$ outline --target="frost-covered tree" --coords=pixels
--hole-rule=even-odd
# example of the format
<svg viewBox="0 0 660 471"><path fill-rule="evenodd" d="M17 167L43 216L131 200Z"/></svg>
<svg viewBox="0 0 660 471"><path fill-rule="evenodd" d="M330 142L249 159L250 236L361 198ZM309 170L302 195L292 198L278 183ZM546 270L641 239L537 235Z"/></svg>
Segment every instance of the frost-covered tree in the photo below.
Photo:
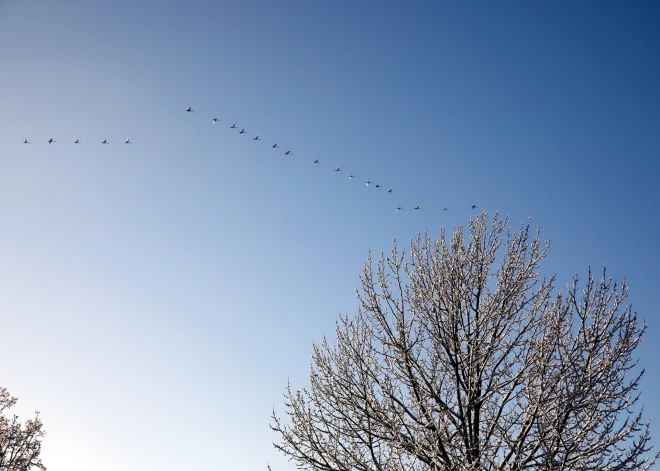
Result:
<svg viewBox="0 0 660 471"><path fill-rule="evenodd" d="M16 416L8 417L4 414L16 404L17 399L11 396L5 388L0 387L0 471L28 471L35 469L46 470L40 459L41 445L41 440L45 433L38 412L33 419L28 419L23 425Z"/></svg>
<svg viewBox="0 0 660 471"><path fill-rule="evenodd" d="M645 470L652 467L658 455L651 453L649 425L644 423L638 402L640 377L634 353L647 327L624 302L629 289L625 281L619 286L604 274L596 280L590 272L582 286L576 277L563 292L554 288L555 278L540 278L540 264L550 249L527 224L514 232L496 214L491 223L484 212L469 224L469 234L459 227L448 240L444 231L436 242L424 234L412 240L409 255L399 252L395 241L391 256L382 256L374 268L370 256L361 275L360 308L354 317L340 316L334 341L314 345L309 387L294 391L288 386L285 395L285 417L273 413L271 426L281 440L274 445L303 469L331 471L482 471L509 470L598 471Z"/></svg>

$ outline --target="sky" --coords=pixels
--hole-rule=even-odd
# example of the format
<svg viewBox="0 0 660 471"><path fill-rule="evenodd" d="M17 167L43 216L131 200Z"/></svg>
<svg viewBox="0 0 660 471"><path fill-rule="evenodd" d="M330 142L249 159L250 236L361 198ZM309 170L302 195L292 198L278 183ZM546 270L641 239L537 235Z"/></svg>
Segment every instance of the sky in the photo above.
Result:
<svg viewBox="0 0 660 471"><path fill-rule="evenodd" d="M630 303L651 326L638 353L645 371L642 400L655 437L660 437L660 409L652 400L660 384L660 325L657 321L658 215L657 179L660 175L660 11L654 2L458 2L160 1L0 0L0 359L0 384L19 398L17 413L25 419L38 409L46 428L42 457L49 470L257 470L290 471L296 468L271 446L279 437L268 428L273 407L282 414L286 381L296 389L307 385L313 342L332 335L338 314L354 314L359 276L369 253L389 252L394 237L402 247L421 230L434 238L484 211L506 215L514 228L529 220L552 245L542 273L557 276L559 288L591 267L630 284Z"/></svg>

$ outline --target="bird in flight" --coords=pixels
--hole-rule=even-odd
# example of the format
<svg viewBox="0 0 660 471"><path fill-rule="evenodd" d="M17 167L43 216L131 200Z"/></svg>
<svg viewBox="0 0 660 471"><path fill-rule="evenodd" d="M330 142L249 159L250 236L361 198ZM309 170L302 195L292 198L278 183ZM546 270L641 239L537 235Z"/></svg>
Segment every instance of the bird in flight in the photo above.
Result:
<svg viewBox="0 0 660 471"><path fill-rule="evenodd" d="M377 189L381 187L379 184L376 184L375 187Z"/></svg>
<svg viewBox="0 0 660 471"><path fill-rule="evenodd" d="M106 140L108 139L104 139L102 142L102 144L108 144L110 143Z"/></svg>
<svg viewBox="0 0 660 471"><path fill-rule="evenodd" d="M351 174L348 178L349 178L349 180L354 178L355 176Z"/></svg>
<svg viewBox="0 0 660 471"><path fill-rule="evenodd" d="M261 140L259 137L258 133L257 135L252 139L256 141L257 140Z"/></svg>
<svg viewBox="0 0 660 471"><path fill-rule="evenodd" d="M193 112L192 107L190 107L185 111L190 112L192 112L192 110Z"/></svg>
<svg viewBox="0 0 660 471"><path fill-rule="evenodd" d="M421 210L420 205L418 205L413 209L418 210L420 210L420 208Z"/></svg>
<svg viewBox="0 0 660 471"><path fill-rule="evenodd" d="M244 134L245 132L245 130L244 129L240 129L242 130L238 133L240 134Z"/></svg>
<svg viewBox="0 0 660 471"><path fill-rule="evenodd" d="M342 171L340 166L337 166L335 170L337 172L338 172Z"/></svg>
<svg viewBox="0 0 660 471"><path fill-rule="evenodd" d="M313 163L317 164L320 163L318 158L317 160L316 158Z"/></svg>
<svg viewBox="0 0 660 471"><path fill-rule="evenodd" d="M476 205L472 205L472 209L474 209L478 207Z"/></svg>
<svg viewBox="0 0 660 471"><path fill-rule="evenodd" d="M131 144L130 139L127 137L125 141L125 144Z"/></svg>
<svg viewBox="0 0 660 471"><path fill-rule="evenodd" d="M74 142L74 144L79 144L80 142L78 138L76 138Z"/></svg>
<svg viewBox="0 0 660 471"><path fill-rule="evenodd" d="M290 155L291 153L291 151L287 151L286 150L285 155Z"/></svg>
<svg viewBox="0 0 660 471"><path fill-rule="evenodd" d="M392 193L393 191L394 190L390 189L389 188L388 193Z"/></svg>
<svg viewBox="0 0 660 471"><path fill-rule="evenodd" d="M52 138L51 137L48 141L49 144L51 144L55 142L57 142Z"/></svg>
<svg viewBox="0 0 660 471"><path fill-rule="evenodd" d="M236 123L232 124L231 129L235 129L236 128L236 124L234 124Z"/></svg>
<svg viewBox="0 0 660 471"><path fill-rule="evenodd" d="M447 211L448 209L448 208L446 205L443 209L443 211Z"/></svg>
<svg viewBox="0 0 660 471"><path fill-rule="evenodd" d="M212 122L214 123L212 124L216 124L218 120L217 118L213 118Z"/></svg>
<svg viewBox="0 0 660 471"><path fill-rule="evenodd" d="M367 181L366 184L366 186L369 186L372 182L371 181Z"/></svg>
<svg viewBox="0 0 660 471"><path fill-rule="evenodd" d="M397 207L396 210L398 212L403 210L403 208L399 207Z"/></svg>
<svg viewBox="0 0 660 471"><path fill-rule="evenodd" d="M24 139L23 142L25 144L29 144L28 140L26 139Z"/></svg>
<svg viewBox="0 0 660 471"><path fill-rule="evenodd" d="M276 143L272 145L272 148L276 148L279 147L277 143Z"/></svg>

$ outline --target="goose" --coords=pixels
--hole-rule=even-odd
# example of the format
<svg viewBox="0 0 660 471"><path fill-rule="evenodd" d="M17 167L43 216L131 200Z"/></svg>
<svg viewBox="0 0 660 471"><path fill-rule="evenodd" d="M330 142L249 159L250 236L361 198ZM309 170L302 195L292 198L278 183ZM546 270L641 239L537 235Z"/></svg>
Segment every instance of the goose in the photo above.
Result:
<svg viewBox="0 0 660 471"><path fill-rule="evenodd" d="M397 207L396 210L398 212L403 210L403 208L399 207Z"/></svg>
<svg viewBox="0 0 660 471"><path fill-rule="evenodd" d="M355 178L355 176L351 174L352 175L349 175L348 179L349 177L349 181L350 180L354 178Z"/></svg>
<svg viewBox="0 0 660 471"><path fill-rule="evenodd" d="M242 130L238 133L240 134L244 134L245 132L245 130L244 129L240 129Z"/></svg>
<svg viewBox="0 0 660 471"><path fill-rule="evenodd" d="M277 143L276 143L272 145L272 148L278 148L279 147Z"/></svg>
<svg viewBox="0 0 660 471"><path fill-rule="evenodd" d="M381 187L379 184L376 184L375 187L375 189L377 189Z"/></svg>
<svg viewBox="0 0 660 471"><path fill-rule="evenodd" d="M443 209L443 211L447 211L448 209L448 208L446 205Z"/></svg>
<svg viewBox="0 0 660 471"><path fill-rule="evenodd" d="M256 141L257 140L261 140L259 137L258 133L257 135L252 139Z"/></svg>
<svg viewBox="0 0 660 471"><path fill-rule="evenodd" d="M291 151L287 151L286 150L285 155L290 155L291 153Z"/></svg>
<svg viewBox="0 0 660 471"><path fill-rule="evenodd" d="M419 204L413 209L418 210L420 210L421 209Z"/></svg>
<svg viewBox="0 0 660 471"><path fill-rule="evenodd" d="M23 142L25 144L30 144L27 139L24 139Z"/></svg>
<svg viewBox="0 0 660 471"><path fill-rule="evenodd" d="M367 181L366 184L367 188L372 182L371 181Z"/></svg>
<svg viewBox="0 0 660 471"><path fill-rule="evenodd" d="M472 205L472 209L474 209L478 207L476 205Z"/></svg>
<svg viewBox="0 0 660 471"><path fill-rule="evenodd" d="M342 171L340 167L341 166L337 166L335 170L337 172L338 172Z"/></svg>
<svg viewBox="0 0 660 471"><path fill-rule="evenodd" d="M388 193L393 193L393 191L394 190L390 189L389 188Z"/></svg>
<svg viewBox="0 0 660 471"><path fill-rule="evenodd" d="M234 124L236 123L232 124L231 129L235 129L236 128L236 124Z"/></svg>
<svg viewBox="0 0 660 471"><path fill-rule="evenodd" d="M190 112L192 112L192 110L193 112L192 107L190 107L185 111Z"/></svg>
<svg viewBox="0 0 660 471"><path fill-rule="evenodd" d="M130 139L127 137L125 141L125 144L131 144Z"/></svg>
<svg viewBox="0 0 660 471"><path fill-rule="evenodd" d="M317 164L320 163L319 159L315 159L313 163Z"/></svg>
<svg viewBox="0 0 660 471"><path fill-rule="evenodd" d="M217 118L213 118L212 123L215 124L216 124L218 120Z"/></svg>
<svg viewBox="0 0 660 471"><path fill-rule="evenodd" d="M104 139L102 142L102 144L108 144L110 143L106 140L108 139Z"/></svg>
<svg viewBox="0 0 660 471"><path fill-rule="evenodd" d="M49 144L51 144L55 142L57 142L52 138L51 137L48 141Z"/></svg>
<svg viewBox="0 0 660 471"><path fill-rule="evenodd" d="M74 142L74 144L79 144L80 142L78 138L76 138Z"/></svg>

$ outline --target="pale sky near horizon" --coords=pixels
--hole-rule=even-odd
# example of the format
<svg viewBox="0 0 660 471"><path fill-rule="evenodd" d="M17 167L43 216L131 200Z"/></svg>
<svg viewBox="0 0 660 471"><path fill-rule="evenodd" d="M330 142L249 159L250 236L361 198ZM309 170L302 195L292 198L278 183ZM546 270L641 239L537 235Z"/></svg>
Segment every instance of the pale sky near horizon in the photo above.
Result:
<svg viewBox="0 0 660 471"><path fill-rule="evenodd" d="M46 428L42 457L49 471L221 470L295 470L271 445L279 438L268 428L272 407L283 413L282 396L288 377L295 388L306 386L313 342L332 335L337 315L355 313L358 278L369 251L389 251L394 237L402 247L421 230L437 238L441 226L466 225L471 214L500 211L515 228L529 218L553 244L543 274L557 274L559 288L576 274L584 278L589 267L630 283L630 303L651 325L639 355L646 370L642 396L657 448L660 444L660 409L653 401L659 386L660 329L656 309L660 157L660 12L654 2L411 2L199 1L0 0L0 384L20 399L17 410L24 419L39 409Z"/></svg>

